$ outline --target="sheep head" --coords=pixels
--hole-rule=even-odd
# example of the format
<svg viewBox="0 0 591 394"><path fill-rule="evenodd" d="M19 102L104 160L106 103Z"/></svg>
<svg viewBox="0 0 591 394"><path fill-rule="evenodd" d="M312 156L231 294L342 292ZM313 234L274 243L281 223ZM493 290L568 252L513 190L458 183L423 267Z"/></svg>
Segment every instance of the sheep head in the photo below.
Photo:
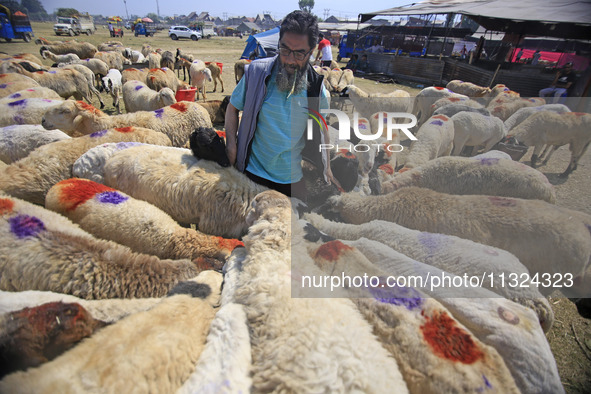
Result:
<svg viewBox="0 0 591 394"><path fill-rule="evenodd" d="M257 220L262 219L268 220L274 222L279 213L278 211L286 211L290 217L291 205L289 198L285 195L274 190L267 190L256 195L252 201L251 206L246 217L246 221L247 225L252 226Z"/></svg>
<svg viewBox="0 0 591 394"><path fill-rule="evenodd" d="M168 88L164 88L160 90L158 94L160 103L163 107L168 106L169 106L176 103L177 101L175 97L175 95L172 89Z"/></svg>
<svg viewBox="0 0 591 394"><path fill-rule="evenodd" d="M230 163L226 153L226 148L224 140L217 134L213 128L203 127L198 127L191 135L189 139L191 150L196 158L201 159L214 161L223 167L229 167Z"/></svg>

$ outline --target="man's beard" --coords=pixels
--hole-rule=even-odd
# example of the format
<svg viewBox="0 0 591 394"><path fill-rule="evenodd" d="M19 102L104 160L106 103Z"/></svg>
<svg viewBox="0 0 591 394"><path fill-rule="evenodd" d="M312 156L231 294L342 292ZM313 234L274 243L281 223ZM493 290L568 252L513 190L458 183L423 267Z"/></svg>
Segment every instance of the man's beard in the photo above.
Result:
<svg viewBox="0 0 591 394"><path fill-rule="evenodd" d="M295 66L287 66L294 70L293 74L288 73L287 69L280 60L278 63L278 68L276 78L276 83L277 87L280 91L287 92L291 92L291 94L297 94L308 89L307 77L305 68L307 64L302 68Z"/></svg>

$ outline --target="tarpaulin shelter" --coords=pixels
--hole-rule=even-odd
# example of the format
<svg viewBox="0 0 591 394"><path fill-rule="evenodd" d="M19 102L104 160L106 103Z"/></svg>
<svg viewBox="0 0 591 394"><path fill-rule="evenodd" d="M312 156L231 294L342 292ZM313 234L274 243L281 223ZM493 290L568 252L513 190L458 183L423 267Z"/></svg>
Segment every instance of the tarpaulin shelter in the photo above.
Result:
<svg viewBox="0 0 591 394"><path fill-rule="evenodd" d="M246 42L246 46L240 59L249 59L253 53L255 58L263 58L273 56L277 53L279 38L279 26L258 34L249 36Z"/></svg>
<svg viewBox="0 0 591 394"><path fill-rule="evenodd" d="M545 36L576 39L589 39L591 35L591 0L482 0L470 1L454 0L448 1L432 0L418 3L408 6L397 7L374 12L359 14L359 20L363 23L376 16L390 16L440 14L459 14L467 16L488 30L505 32L521 36L528 35Z"/></svg>

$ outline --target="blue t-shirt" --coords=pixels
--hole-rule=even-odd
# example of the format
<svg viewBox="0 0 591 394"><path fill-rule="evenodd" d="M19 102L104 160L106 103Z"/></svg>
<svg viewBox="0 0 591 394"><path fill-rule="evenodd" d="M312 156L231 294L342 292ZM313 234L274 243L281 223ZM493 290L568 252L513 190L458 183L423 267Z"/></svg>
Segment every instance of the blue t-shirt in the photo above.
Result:
<svg viewBox="0 0 591 394"><path fill-rule="evenodd" d="M298 182L303 176L301 165L302 157L301 153L305 143L305 133L307 126L308 115L306 90L289 96L289 92L278 91L275 81L276 73L276 66L273 71L267 82L267 92L259 115L246 170L253 174L276 183L285 184ZM231 104L239 110L244 109L245 91L245 78L242 78L234 90L230 100ZM328 108L328 93L323 85L321 95L322 99L320 108Z"/></svg>

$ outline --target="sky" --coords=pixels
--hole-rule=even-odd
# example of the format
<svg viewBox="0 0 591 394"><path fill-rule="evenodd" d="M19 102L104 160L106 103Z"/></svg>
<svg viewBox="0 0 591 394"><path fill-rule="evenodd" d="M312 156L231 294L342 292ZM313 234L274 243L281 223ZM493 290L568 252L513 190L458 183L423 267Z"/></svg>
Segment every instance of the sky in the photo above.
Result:
<svg viewBox="0 0 591 394"><path fill-rule="evenodd" d="M270 13L276 19L280 19L288 13L299 8L297 0L282 1L278 0L256 0L250 1L242 0L202 1L176 0L126 0L128 15L135 14L142 17L149 13L157 13L158 8L161 16L187 15L193 11L199 13L205 11L214 17L223 17L242 16L253 17L262 12ZM361 2L357 0L341 0L337 1L321 0L316 0L312 12L322 18L330 16L345 17L356 19L359 13L372 12L413 3L413 0L373 0L369 2ZM104 16L118 15L126 19L126 9L124 0L40 0L47 12L52 13L58 8L74 8L81 12L88 12L93 15L100 14Z"/></svg>

